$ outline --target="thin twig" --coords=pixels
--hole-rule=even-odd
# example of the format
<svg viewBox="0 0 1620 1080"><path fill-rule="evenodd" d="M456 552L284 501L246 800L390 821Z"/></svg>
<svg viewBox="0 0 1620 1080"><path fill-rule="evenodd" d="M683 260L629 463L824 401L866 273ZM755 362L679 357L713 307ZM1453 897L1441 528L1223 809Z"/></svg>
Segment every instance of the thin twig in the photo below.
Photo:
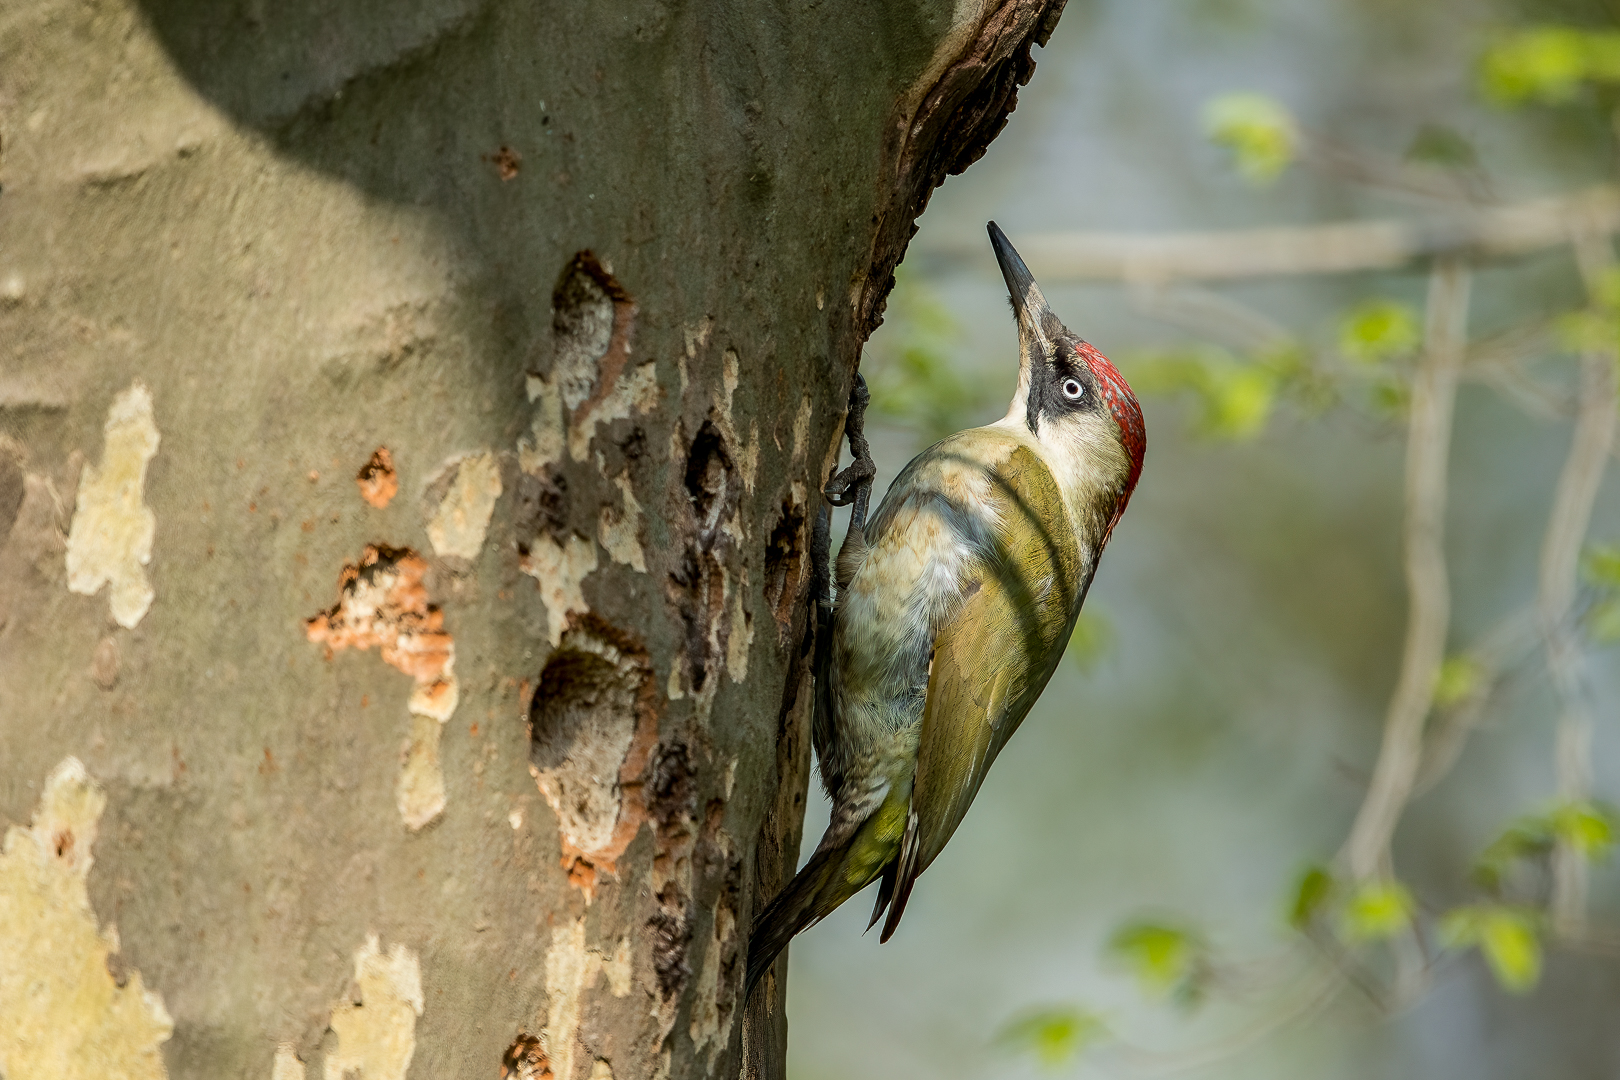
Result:
<svg viewBox="0 0 1620 1080"><path fill-rule="evenodd" d="M1154 1076L1172 1074L1206 1066L1232 1057L1257 1044L1278 1031L1318 1012L1333 1000L1346 984L1338 971L1324 965L1313 978L1275 1009L1264 1012L1247 1028L1206 1046L1170 1053L1153 1051L1127 1044L1118 1047L1125 1064L1135 1073Z"/></svg>
<svg viewBox="0 0 1620 1080"><path fill-rule="evenodd" d="M1470 277L1468 266L1452 259L1438 262L1431 273L1425 346L1414 381L1407 452L1404 543L1409 603L1407 631L1400 674L1388 708L1382 744L1367 793L1341 854L1354 881L1376 877L1386 864L1390 841L1413 788L1422 757L1422 735L1444 653L1449 620L1449 591L1443 541L1452 412L1465 349Z"/></svg>
<svg viewBox="0 0 1620 1080"><path fill-rule="evenodd" d="M1617 413L1615 358L1611 349L1586 351L1581 357L1579 403L1570 450L1558 482L1542 548L1537 602L1545 643L1547 668L1561 707L1555 742L1558 797L1568 803L1590 796L1592 715L1583 684L1581 646L1571 614L1576 594L1579 558L1614 439ZM1585 921L1587 880L1585 856L1561 841L1553 855L1553 884L1549 907L1553 923L1560 933L1578 934ZM1595 297L1601 278L1614 262L1608 237L1588 232L1577 236L1574 245L1578 263L1589 294Z"/></svg>
<svg viewBox="0 0 1620 1080"><path fill-rule="evenodd" d="M1507 670L1534 649L1539 637L1535 611L1527 607L1502 620L1464 653L1474 670L1476 683L1466 697L1440 714L1424 740L1422 763L1414 783L1412 798L1419 797L1440 782L1454 766L1469 735L1478 724Z"/></svg>
<svg viewBox="0 0 1620 1080"><path fill-rule="evenodd" d="M1452 257L1479 260L1517 257L1566 245L1577 228L1610 233L1620 231L1620 188L1603 184L1577 193L1498 206L1461 208L1416 219L1358 221L1306 226L1156 234L1105 232L1056 232L1018 237L1018 247L1041 281L1167 282L1174 280L1225 280L1400 269L1425 260ZM982 238L971 243L935 243L917 251L919 261L983 259Z"/></svg>

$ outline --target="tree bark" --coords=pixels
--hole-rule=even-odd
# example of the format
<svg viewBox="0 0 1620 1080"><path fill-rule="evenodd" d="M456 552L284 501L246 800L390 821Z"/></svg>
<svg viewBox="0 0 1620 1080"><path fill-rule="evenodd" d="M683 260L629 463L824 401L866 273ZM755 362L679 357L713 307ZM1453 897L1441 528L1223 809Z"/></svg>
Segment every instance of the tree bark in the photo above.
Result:
<svg viewBox="0 0 1620 1080"><path fill-rule="evenodd" d="M18 0L0 12L0 773L0 1076L57 1077L551 1076L556 1080L783 1073L782 986L767 984L745 1020L739 998L750 914L793 872L808 781L807 544L856 363L930 189L979 155L1004 121L1063 0L826 4L263 0Z"/></svg>

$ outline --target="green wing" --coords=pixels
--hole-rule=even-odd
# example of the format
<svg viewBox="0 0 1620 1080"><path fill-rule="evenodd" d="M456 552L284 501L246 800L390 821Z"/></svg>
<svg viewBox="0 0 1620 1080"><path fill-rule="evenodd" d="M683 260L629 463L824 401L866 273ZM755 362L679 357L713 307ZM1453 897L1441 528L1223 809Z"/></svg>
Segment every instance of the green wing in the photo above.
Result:
<svg viewBox="0 0 1620 1080"><path fill-rule="evenodd" d="M1043 690L1062 655L1076 615L1084 570L1076 541L1061 515L1057 523L1044 522L1034 507L1062 507L1060 491L1047 468L1032 451L1020 447L994 477L1002 519L999 548L984 564L963 608L935 637L921 727L918 759L907 823L894 878L885 880L880 905L893 894L882 936L885 942L898 924L914 881L941 851L967 812L991 764Z"/></svg>

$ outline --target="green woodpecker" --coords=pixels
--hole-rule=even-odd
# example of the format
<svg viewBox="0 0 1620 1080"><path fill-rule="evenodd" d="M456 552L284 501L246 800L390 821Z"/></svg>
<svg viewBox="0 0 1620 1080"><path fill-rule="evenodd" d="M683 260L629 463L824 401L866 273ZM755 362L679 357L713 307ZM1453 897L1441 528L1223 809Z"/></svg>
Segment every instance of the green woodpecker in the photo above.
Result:
<svg viewBox="0 0 1620 1080"><path fill-rule="evenodd" d="M812 735L833 816L813 857L752 924L747 975L750 990L790 939L875 880L882 879L870 925L887 914L881 940L893 935L914 883L955 832L995 758L1041 693L1063 655L1105 544L1123 513L1142 468L1146 434L1140 407L1124 378L1104 356L1061 324L1006 236L991 222L988 232L1010 293L1020 340L1019 385L1003 420L952 435L918 455L896 478L871 522L862 522L864 498L858 504L833 574L838 587L836 606L822 616ZM852 472L869 485L870 463L859 463L827 487L836 502ZM866 454L853 408L850 443L859 459Z"/></svg>

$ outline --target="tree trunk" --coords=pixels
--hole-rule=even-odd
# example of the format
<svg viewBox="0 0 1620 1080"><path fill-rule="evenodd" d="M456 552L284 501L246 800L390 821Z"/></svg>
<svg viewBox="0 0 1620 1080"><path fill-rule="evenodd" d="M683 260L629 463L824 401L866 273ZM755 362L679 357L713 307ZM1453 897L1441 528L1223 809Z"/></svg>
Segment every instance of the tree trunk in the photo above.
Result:
<svg viewBox="0 0 1620 1080"><path fill-rule="evenodd" d="M767 984L745 1021L739 997L750 914L792 873L808 781L807 544L856 362L930 188L977 157L1004 120L1062 1L754 3L287 0L11 0L0 13L0 819L0 1073L8 1080L72 1077L518 1077L584 1079L782 1073L782 985Z"/></svg>

